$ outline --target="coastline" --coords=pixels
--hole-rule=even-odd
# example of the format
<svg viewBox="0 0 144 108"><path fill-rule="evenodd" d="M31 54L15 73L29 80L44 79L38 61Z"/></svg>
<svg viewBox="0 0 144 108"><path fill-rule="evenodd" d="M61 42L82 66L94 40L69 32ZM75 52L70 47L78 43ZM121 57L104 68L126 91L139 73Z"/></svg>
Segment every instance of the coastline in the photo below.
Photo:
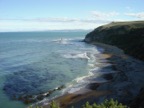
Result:
<svg viewBox="0 0 144 108"><path fill-rule="evenodd" d="M55 102L59 104L61 108L68 108L75 105L78 105L79 101L80 102L81 105L83 103L81 102L80 101L83 100L87 100L89 98L90 99L91 98L95 98L99 97L103 95L109 94L111 92L107 91L101 91L89 90L87 91L84 89L85 92L82 93L83 89L81 89L81 90L74 93L68 94L66 94L62 96L55 99L54 100ZM46 108L48 108L48 106L43 107Z"/></svg>
<svg viewBox="0 0 144 108"><path fill-rule="evenodd" d="M107 80L107 82L93 83L92 82L85 87L87 88L83 88L78 91L77 91L73 93L67 93L52 100L53 102L53 100L57 103L63 108L67 108L71 106L80 106L84 104L84 103L88 101L93 102L99 98L106 95L111 94L111 90L97 90L98 87L106 83L110 83L109 82L111 79L111 73L109 74L105 74L102 76L100 77L105 77L103 78ZM112 50L115 49L111 46L103 44L98 43L94 43L94 45L98 46L105 49L104 53L100 54L100 58L107 60L105 61L103 62L107 63L107 62L113 65L114 64L110 61L108 59L112 57L113 56L112 52L122 53L122 51L116 48L118 50ZM43 105L41 105L45 108L49 108L49 104L48 103L50 102L47 102ZM102 64L101 66L100 64L99 67L103 68ZM112 53L108 53L108 51L110 52Z"/></svg>
<svg viewBox="0 0 144 108"><path fill-rule="evenodd" d="M125 104L130 105L132 99L138 94L140 90L143 86L143 84L136 85L142 81L144 82L142 70L144 70L144 68L141 67L141 65L144 65L144 62L141 61L127 55L120 49L114 46L104 44L100 43L93 43L91 44L95 45L105 49L104 53L100 55L107 59L112 65L114 71L115 69L116 73L113 73L105 75L106 80L108 78L109 81L105 83L98 83L100 84L93 83L89 84L93 87L88 87L88 89L82 89L74 93L70 94L68 93L59 97L53 100L55 101L63 108L68 108L72 106L74 106L74 108L77 108L81 106L86 102L89 101L90 103L94 103L95 102L100 103L107 99L113 98L118 100L120 102ZM41 105L45 108L49 108L49 105ZM135 72L138 72L137 76L135 76Z"/></svg>
<svg viewBox="0 0 144 108"><path fill-rule="evenodd" d="M138 103L133 102L137 105L135 106L132 105L133 101L137 95L143 92L144 83L144 73L143 75L144 69L144 62L140 60L128 55L124 53L124 51L114 46L109 45L105 44L97 43L93 43L96 45L103 47L107 47L105 51L107 53L112 55L108 60L115 65L113 65L114 70L116 70L119 72L115 74L112 74L113 79L112 79L110 83L103 84L96 89L99 90L111 90L112 92L112 94L101 97L98 102L102 102L104 98L105 99L108 99L113 98L126 105L131 107L132 108L138 107L139 106ZM142 102L141 100L139 103Z"/></svg>

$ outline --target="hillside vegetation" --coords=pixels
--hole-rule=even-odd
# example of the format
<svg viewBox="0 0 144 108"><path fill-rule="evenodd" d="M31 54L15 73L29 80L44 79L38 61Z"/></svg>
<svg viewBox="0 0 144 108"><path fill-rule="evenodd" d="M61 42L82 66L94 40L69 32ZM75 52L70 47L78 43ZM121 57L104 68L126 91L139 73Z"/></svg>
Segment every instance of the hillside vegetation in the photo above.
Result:
<svg viewBox="0 0 144 108"><path fill-rule="evenodd" d="M89 102L87 102L83 105L78 107L81 108L129 108L127 106L120 103L116 100L111 99L109 100L105 100L103 103L99 104L93 103L95 104L89 104ZM54 101L53 100L50 104L49 108L63 108L59 106L59 104ZM43 108L42 106L38 106L34 107L33 107L32 106L28 108ZM73 106L70 108L75 108Z"/></svg>
<svg viewBox="0 0 144 108"><path fill-rule="evenodd" d="M97 28L93 31L86 35L85 39L84 40L85 42L90 43L95 42L99 42L116 46L122 49L125 53L130 55L141 60L144 60L144 27L144 21L132 21L130 22L113 22L109 24L101 26Z"/></svg>

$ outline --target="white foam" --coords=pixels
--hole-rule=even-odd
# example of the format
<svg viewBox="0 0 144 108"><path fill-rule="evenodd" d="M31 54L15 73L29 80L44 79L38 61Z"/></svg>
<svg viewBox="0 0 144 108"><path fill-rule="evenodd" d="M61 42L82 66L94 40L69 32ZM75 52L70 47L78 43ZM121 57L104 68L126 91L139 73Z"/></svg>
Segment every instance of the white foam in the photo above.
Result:
<svg viewBox="0 0 144 108"><path fill-rule="evenodd" d="M82 88L87 84L85 83L89 83L90 82L86 79L89 77L94 75L93 74L92 72L89 72L88 75L80 77L78 77L72 81L73 82L68 84L67 83L67 87L61 92L63 93L67 93L65 92L69 93L73 93L80 90ZM71 84L75 82L77 84L72 85L74 84Z"/></svg>
<svg viewBox="0 0 144 108"><path fill-rule="evenodd" d="M59 39L51 41L59 44L70 44L69 40L70 42L70 39L65 39L61 38Z"/></svg>
<svg viewBox="0 0 144 108"><path fill-rule="evenodd" d="M88 77L89 76L82 76L84 77L79 77L73 80L76 81L77 83L84 82L84 79Z"/></svg>
<svg viewBox="0 0 144 108"><path fill-rule="evenodd" d="M69 91L71 87L72 89L73 85L72 83L67 83L69 84L65 84L67 85L66 88L62 89L62 94L63 94Z"/></svg>
<svg viewBox="0 0 144 108"><path fill-rule="evenodd" d="M100 67L95 67L95 68L90 70L90 72L94 73L92 72L98 72L99 68Z"/></svg>
<svg viewBox="0 0 144 108"><path fill-rule="evenodd" d="M74 53L64 54L63 57L68 58L84 58L89 60L91 58L88 57L86 52L82 53Z"/></svg>
<svg viewBox="0 0 144 108"><path fill-rule="evenodd" d="M80 90L82 88L72 88L67 92L69 93L73 93Z"/></svg>
<svg viewBox="0 0 144 108"><path fill-rule="evenodd" d="M95 65L91 63L88 63L88 66L93 68Z"/></svg>
<svg viewBox="0 0 144 108"><path fill-rule="evenodd" d="M74 84L76 85L71 84L66 87L67 88L63 89L62 93L64 94L65 93L73 93L77 91L78 91L84 87L84 85L79 83L80 84Z"/></svg>

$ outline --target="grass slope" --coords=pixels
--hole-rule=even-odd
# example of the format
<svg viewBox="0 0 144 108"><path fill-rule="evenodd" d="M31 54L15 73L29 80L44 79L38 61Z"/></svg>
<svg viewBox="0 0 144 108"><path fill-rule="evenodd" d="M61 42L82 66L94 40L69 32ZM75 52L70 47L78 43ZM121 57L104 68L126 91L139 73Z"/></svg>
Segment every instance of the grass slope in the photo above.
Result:
<svg viewBox="0 0 144 108"><path fill-rule="evenodd" d="M144 21L132 21L130 22L113 22L109 24L101 26L97 28L93 31L86 35L84 41L89 43L96 42L100 42L116 46L124 50L126 54L128 54L134 57L139 59L144 60Z"/></svg>

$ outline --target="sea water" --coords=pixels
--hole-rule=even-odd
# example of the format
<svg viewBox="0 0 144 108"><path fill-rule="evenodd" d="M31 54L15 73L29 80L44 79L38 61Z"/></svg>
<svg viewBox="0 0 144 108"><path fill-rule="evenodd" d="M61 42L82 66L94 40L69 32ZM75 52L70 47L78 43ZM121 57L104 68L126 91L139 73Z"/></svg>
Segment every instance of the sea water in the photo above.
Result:
<svg viewBox="0 0 144 108"><path fill-rule="evenodd" d="M13 97L16 97L20 95L29 94L36 94L43 93L60 86L64 84L65 88L58 92L52 94L51 98L59 95L65 92L71 93L77 91L81 87L85 86L87 78L94 75L94 72L89 70L96 70L94 64L96 61L95 56L101 53L104 50L92 45L87 44L82 41L87 33L87 31L83 31L81 32L18 32L4 33L0 33L0 108L24 108L28 105L23 104L21 101L13 100Z"/></svg>

